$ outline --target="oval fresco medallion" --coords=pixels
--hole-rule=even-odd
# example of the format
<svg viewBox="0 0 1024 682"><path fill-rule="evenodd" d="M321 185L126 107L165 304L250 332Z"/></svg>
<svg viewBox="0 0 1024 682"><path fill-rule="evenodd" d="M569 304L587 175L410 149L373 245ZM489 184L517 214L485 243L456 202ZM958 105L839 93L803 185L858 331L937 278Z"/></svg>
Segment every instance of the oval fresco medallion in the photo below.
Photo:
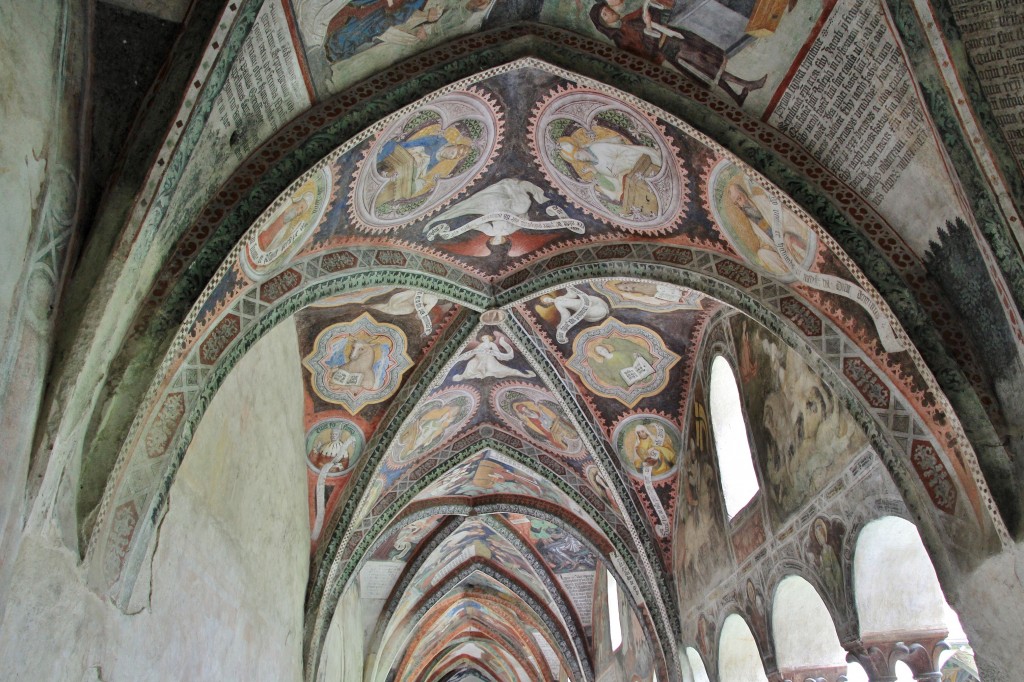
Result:
<svg viewBox="0 0 1024 682"><path fill-rule="evenodd" d="M785 282L793 281L811 268L816 255L817 235L777 198L746 175L741 167L730 160L724 158L710 172L706 199L711 213L722 234L745 262L756 270Z"/></svg>
<svg viewBox="0 0 1024 682"><path fill-rule="evenodd" d="M325 401L343 406L353 414L357 414L364 406L385 401L398 390L403 375L413 364L407 353L407 339L403 331L395 325L378 322L367 312L352 321L333 324L320 331L315 341L313 351L303 359L303 365L311 372L311 384L315 393Z"/></svg>
<svg viewBox="0 0 1024 682"><path fill-rule="evenodd" d="M657 123L639 110L597 91L582 88L557 91L537 108L531 128L531 142L541 168L551 183L579 208L627 230L642 233L662 233L672 228L681 216L681 208L685 202L684 170L678 160L678 155Z"/></svg>
<svg viewBox="0 0 1024 682"><path fill-rule="evenodd" d="M665 480L675 472L681 447L681 438L677 427L668 420L658 415L641 413L628 416L615 427L612 438L613 443L625 470L631 476L638 479L645 479L649 476L652 481Z"/></svg>
<svg viewBox="0 0 1024 682"><path fill-rule="evenodd" d="M553 396L547 391L525 384L502 385L494 391L491 398L494 408L502 420L518 434L544 448L569 457L577 457L585 454L583 441Z"/></svg>
<svg viewBox="0 0 1024 682"><path fill-rule="evenodd" d="M452 437L466 424L477 410L479 399L475 392L467 388L458 387L442 389L424 400L402 426L389 450L389 460L395 469L400 469L415 459L435 449Z"/></svg>
<svg viewBox="0 0 1024 682"><path fill-rule="evenodd" d="M322 474L329 478L339 477L349 472L357 462L365 447L365 440L361 429L351 421L339 418L329 418L316 423L306 434L307 467L315 474Z"/></svg>
<svg viewBox="0 0 1024 682"><path fill-rule="evenodd" d="M500 145L502 119L495 102L475 91L462 91L445 95L402 117L384 130L369 148L357 170L350 203L352 217L360 227L373 232L388 231L410 223L432 213L469 188L488 166Z"/></svg>
<svg viewBox="0 0 1024 682"><path fill-rule="evenodd" d="M274 209L262 219L257 228L251 231L245 239L242 253L239 259L244 273L254 281L262 281L284 267L299 249L322 218L329 202L332 179L331 170L325 165L314 172Z"/></svg>

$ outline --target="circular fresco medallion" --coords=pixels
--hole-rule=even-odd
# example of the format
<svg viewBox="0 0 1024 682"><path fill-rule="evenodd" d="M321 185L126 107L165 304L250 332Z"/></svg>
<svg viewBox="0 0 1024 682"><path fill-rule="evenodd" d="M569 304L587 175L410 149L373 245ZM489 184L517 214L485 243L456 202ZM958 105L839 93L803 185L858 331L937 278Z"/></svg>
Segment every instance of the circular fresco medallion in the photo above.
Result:
<svg viewBox="0 0 1024 682"><path fill-rule="evenodd" d="M800 274L810 269L816 255L817 235L777 198L745 174L740 166L725 158L713 168L708 180L707 199L710 211L720 231L734 249L748 265L760 272L785 282L796 280Z"/></svg>
<svg viewBox="0 0 1024 682"><path fill-rule="evenodd" d="M678 221L685 198L684 171L672 146L652 118L631 106L597 91L577 88L556 92L537 108L532 125L532 143L541 168L551 183L579 208L629 231L644 233L659 233L667 231Z"/></svg>
<svg viewBox="0 0 1024 682"><path fill-rule="evenodd" d="M405 225L439 210L452 199L467 190L489 164L499 146L502 125L500 114L491 100L474 91L462 91L445 95L404 116L386 128L369 147L357 170L350 203L352 216L359 226L373 232L387 231Z"/></svg>
<svg viewBox="0 0 1024 682"><path fill-rule="evenodd" d="M677 427L666 419L658 415L641 413L628 416L615 427L612 438L613 443L626 472L631 476L638 479L644 479L647 469L653 482L663 480L675 473L678 457L681 451L681 439Z"/></svg>
<svg viewBox="0 0 1024 682"><path fill-rule="evenodd" d="M311 374L311 384L315 393L325 401L341 405L353 414L357 414L364 406L385 401L398 390L403 374L414 365L407 353L407 339L403 331L395 325L377 322L369 313L364 313L354 320L333 324L322 330L316 338L312 352L303 359L303 364Z"/></svg>
<svg viewBox="0 0 1024 682"><path fill-rule="evenodd" d="M349 472L362 454L365 444L365 440L361 429L351 421L339 418L328 418L317 423L306 433L307 466L315 474L323 473L329 478L339 477Z"/></svg>
<svg viewBox="0 0 1024 682"><path fill-rule="evenodd" d="M299 249L325 214L330 195L332 180L330 168L325 165L316 171L296 188L282 202L261 220L245 239L240 261L242 268L246 275L255 281L260 281L282 269Z"/></svg>
<svg viewBox="0 0 1024 682"><path fill-rule="evenodd" d="M477 395L472 391L465 388L447 388L439 391L424 400L402 426L389 451L389 459L396 468L401 468L410 462L438 447L452 437L466 424L476 411L479 403Z"/></svg>
<svg viewBox="0 0 1024 682"><path fill-rule="evenodd" d="M570 457L575 457L585 454L583 441L555 399L548 391L526 384L512 384L499 387L492 395L492 402L495 410L503 421L517 433L543 448Z"/></svg>

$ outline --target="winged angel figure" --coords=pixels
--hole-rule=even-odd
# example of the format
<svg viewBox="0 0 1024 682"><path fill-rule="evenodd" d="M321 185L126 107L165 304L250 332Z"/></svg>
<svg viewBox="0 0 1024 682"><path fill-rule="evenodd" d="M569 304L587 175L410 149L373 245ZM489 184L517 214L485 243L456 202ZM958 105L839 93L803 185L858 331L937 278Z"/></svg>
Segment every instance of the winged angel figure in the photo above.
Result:
<svg viewBox="0 0 1024 682"><path fill-rule="evenodd" d="M521 371L501 363L514 359L514 351L508 340L500 333L482 335L475 346L465 351L457 358L456 362L468 361L462 373L452 376L455 381L474 379L518 377L528 378L536 376L533 371Z"/></svg>

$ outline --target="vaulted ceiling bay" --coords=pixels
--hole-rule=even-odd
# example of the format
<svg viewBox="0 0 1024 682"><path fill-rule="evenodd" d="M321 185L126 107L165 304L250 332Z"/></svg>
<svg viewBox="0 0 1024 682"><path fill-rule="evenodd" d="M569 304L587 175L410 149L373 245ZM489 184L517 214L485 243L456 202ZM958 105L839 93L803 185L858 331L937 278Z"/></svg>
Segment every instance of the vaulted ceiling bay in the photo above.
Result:
<svg viewBox="0 0 1024 682"><path fill-rule="evenodd" d="M45 564L83 612L55 629L92 619L103 640L62 633L73 660L102 679L138 676L140 660L193 677L436 682L853 679L977 670L949 602L956 606L981 654L1001 662L1024 590L1011 581L1019 531L1020 284L1012 158L969 132L1002 130L983 119L951 128L965 104L935 84L941 36L909 41L921 18L899 2L733 0L701 3L472 0L268 0L227 4L188 57L172 49L168 78L189 63L186 92L142 115L172 117L141 174L127 152L83 254L56 338L45 436L37 437L35 512L11 580L31 598L4 616L15 626L56 608L27 578ZM3 659L25 642L9 634L0 640ZM22 661L17 674L46 677Z"/></svg>

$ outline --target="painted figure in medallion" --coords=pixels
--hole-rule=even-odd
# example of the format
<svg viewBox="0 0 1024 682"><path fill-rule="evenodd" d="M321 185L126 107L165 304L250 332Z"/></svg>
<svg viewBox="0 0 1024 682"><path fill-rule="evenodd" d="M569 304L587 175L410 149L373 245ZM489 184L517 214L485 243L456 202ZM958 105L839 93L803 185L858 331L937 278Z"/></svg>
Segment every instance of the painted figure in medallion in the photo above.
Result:
<svg viewBox="0 0 1024 682"><path fill-rule="evenodd" d="M459 388L449 388L434 394L422 403L418 410L410 416L399 432L390 450L390 458L400 466L418 456L428 452L442 443L447 438L451 436L469 420L477 406L477 398L467 390Z"/></svg>
<svg viewBox="0 0 1024 682"><path fill-rule="evenodd" d="M402 330L392 324L380 323L366 312L354 321L332 324L317 335L313 351L303 359L303 364L311 373L313 390L324 400L345 406L354 415L365 406L385 400L397 390L402 376L413 364L406 352L407 340Z"/></svg>
<svg viewBox="0 0 1024 682"><path fill-rule="evenodd" d="M364 437L362 431L353 423L347 420L338 418L332 418L319 422L306 435L307 464L316 477L314 492L314 504L315 514L310 538L316 540L320 535L325 517L326 497L326 486L329 479L333 479L349 472L362 452L364 445Z"/></svg>
<svg viewBox="0 0 1024 682"><path fill-rule="evenodd" d="M669 518L657 490L659 486L669 483L676 469L676 464L681 445L681 441L677 427L662 416L644 413L631 415L623 419L615 428L612 439L627 474L643 485L651 508L657 518L654 530L659 537L667 538L671 530Z"/></svg>
<svg viewBox="0 0 1024 682"><path fill-rule="evenodd" d="M550 448L561 454L570 455L580 454L583 449L582 440L552 396L548 392L536 387L525 384L516 384L499 387L495 392L492 400L500 417L517 431L544 447Z"/></svg>
<svg viewBox="0 0 1024 682"><path fill-rule="evenodd" d="M642 398L657 394L668 382L668 372L681 358L666 347L660 336L646 327L625 324L610 316L602 325L584 330L573 340L573 352L567 364L568 368L579 375L585 384L596 394L615 399L629 407L635 406Z"/></svg>
<svg viewBox="0 0 1024 682"><path fill-rule="evenodd" d="M590 128L567 125L557 140L559 155L579 179L593 184L604 204L627 216L651 216L657 214L659 208L658 197L647 180L660 172L664 160L660 148L636 142L632 135L617 127L605 117Z"/></svg>
<svg viewBox="0 0 1024 682"><path fill-rule="evenodd" d="M331 185L331 174L329 168L324 167L303 182L266 220L263 224L246 238L244 252L240 259L241 265L248 276L257 281L264 279L285 266L288 258L296 252L324 214Z"/></svg>
<svg viewBox="0 0 1024 682"><path fill-rule="evenodd" d="M368 151L356 175L352 205L353 215L364 227L373 230L387 230L410 222L438 208L446 201L465 190L489 162L497 146L500 124L495 105L475 92L451 93L407 115L383 131Z"/></svg>
<svg viewBox="0 0 1024 682"><path fill-rule="evenodd" d="M677 220L682 193L681 170L675 152L657 126L642 113L601 93L580 89L557 93L541 106L533 125L533 140L542 168L553 183L578 205L627 229L661 231L671 226Z"/></svg>
<svg viewBox="0 0 1024 682"><path fill-rule="evenodd" d="M812 265L815 254L816 235L788 209L762 187L750 180L737 164L723 163L716 167L709 181L709 191L712 211L728 240L746 261L757 268L784 280L794 278L798 270L806 270Z"/></svg>
<svg viewBox="0 0 1024 682"><path fill-rule="evenodd" d="M664 418L654 415L635 415L626 419L616 430L614 439L621 458L626 465L626 471L632 475L642 477L648 469L653 480L663 480L674 471L680 447L680 441L677 429Z"/></svg>

